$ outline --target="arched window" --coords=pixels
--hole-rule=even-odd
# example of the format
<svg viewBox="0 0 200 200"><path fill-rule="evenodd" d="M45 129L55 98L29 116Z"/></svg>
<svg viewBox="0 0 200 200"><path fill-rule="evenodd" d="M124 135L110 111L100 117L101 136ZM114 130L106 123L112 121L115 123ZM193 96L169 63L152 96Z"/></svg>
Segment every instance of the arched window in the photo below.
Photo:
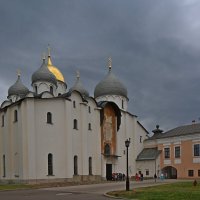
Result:
<svg viewBox="0 0 200 200"><path fill-rule="evenodd" d="M14 112L14 122L17 122L18 120L18 113L16 109Z"/></svg>
<svg viewBox="0 0 200 200"><path fill-rule="evenodd" d="M88 112L91 113L91 107L89 105L88 110Z"/></svg>
<svg viewBox="0 0 200 200"><path fill-rule="evenodd" d="M89 175L92 175L92 157L89 157Z"/></svg>
<svg viewBox="0 0 200 200"><path fill-rule="evenodd" d="M78 175L78 157L76 156L74 156L74 175Z"/></svg>
<svg viewBox="0 0 200 200"><path fill-rule="evenodd" d="M89 123L88 126L88 130L92 130L91 127L91 123Z"/></svg>
<svg viewBox="0 0 200 200"><path fill-rule="evenodd" d="M37 94L38 93L38 89L36 85L35 87L35 93Z"/></svg>
<svg viewBox="0 0 200 200"><path fill-rule="evenodd" d="M73 108L76 108L76 103L77 102L73 101Z"/></svg>
<svg viewBox="0 0 200 200"><path fill-rule="evenodd" d="M48 175L53 175L53 156L50 152L48 155Z"/></svg>
<svg viewBox="0 0 200 200"><path fill-rule="evenodd" d="M5 155L3 155L3 177L6 177L6 166Z"/></svg>
<svg viewBox="0 0 200 200"><path fill-rule="evenodd" d="M50 93L53 94L53 86L50 86Z"/></svg>
<svg viewBox="0 0 200 200"><path fill-rule="evenodd" d="M2 115L2 127L4 127L4 115Z"/></svg>
<svg viewBox="0 0 200 200"><path fill-rule="evenodd" d="M74 124L73 128L75 129L78 129L78 123L77 119L74 119L74 123L73 126Z"/></svg>
<svg viewBox="0 0 200 200"><path fill-rule="evenodd" d="M53 113L49 112L47 114L47 123L52 124L52 114Z"/></svg>
<svg viewBox="0 0 200 200"><path fill-rule="evenodd" d="M104 148L104 154L106 155L110 155L110 145L108 144L106 144Z"/></svg>

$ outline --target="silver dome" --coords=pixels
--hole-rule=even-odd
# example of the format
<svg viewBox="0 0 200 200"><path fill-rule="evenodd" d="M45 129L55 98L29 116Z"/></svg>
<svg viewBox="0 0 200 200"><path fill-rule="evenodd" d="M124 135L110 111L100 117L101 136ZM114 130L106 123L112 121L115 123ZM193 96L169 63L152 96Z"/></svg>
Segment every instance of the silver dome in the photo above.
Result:
<svg viewBox="0 0 200 200"><path fill-rule="evenodd" d="M25 87L21 81L20 76L21 75L18 75L18 79L17 80L8 90L8 96L14 95L25 96L29 91L29 90L26 86Z"/></svg>
<svg viewBox="0 0 200 200"><path fill-rule="evenodd" d="M43 59L43 62L41 66L37 71L33 73L32 78L32 83L39 81L46 81L52 83L56 85L57 84L57 80L53 73L51 73L47 66L46 62L45 64L45 59Z"/></svg>
<svg viewBox="0 0 200 200"><path fill-rule="evenodd" d="M105 78L96 85L94 93L94 97L96 98L100 96L109 95L118 95L123 96L127 98L127 90L126 88L119 80L111 71L111 69L109 69L109 71Z"/></svg>
<svg viewBox="0 0 200 200"><path fill-rule="evenodd" d="M83 86L80 80L80 77L78 72L77 75L77 79L73 87L71 88L70 88L69 92L76 91L80 92L83 97L89 97L89 93Z"/></svg>

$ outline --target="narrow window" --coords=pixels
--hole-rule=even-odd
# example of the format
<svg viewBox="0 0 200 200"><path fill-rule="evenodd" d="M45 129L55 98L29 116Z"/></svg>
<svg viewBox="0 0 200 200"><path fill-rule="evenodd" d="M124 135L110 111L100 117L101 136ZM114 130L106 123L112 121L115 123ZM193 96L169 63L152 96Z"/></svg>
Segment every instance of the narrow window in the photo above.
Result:
<svg viewBox="0 0 200 200"><path fill-rule="evenodd" d="M194 144L194 156L200 156L200 144Z"/></svg>
<svg viewBox="0 0 200 200"><path fill-rule="evenodd" d="M88 130L92 130L91 127L91 123L89 123L88 126Z"/></svg>
<svg viewBox="0 0 200 200"><path fill-rule="evenodd" d="M88 110L88 112L91 113L91 107L89 105Z"/></svg>
<svg viewBox="0 0 200 200"><path fill-rule="evenodd" d="M53 86L50 86L50 93L53 94Z"/></svg>
<svg viewBox="0 0 200 200"><path fill-rule="evenodd" d="M5 155L3 155L3 177L6 177L6 164Z"/></svg>
<svg viewBox="0 0 200 200"><path fill-rule="evenodd" d="M198 170L198 175L200 178L200 170Z"/></svg>
<svg viewBox="0 0 200 200"><path fill-rule="evenodd" d="M74 175L78 175L78 157L76 156L74 156Z"/></svg>
<svg viewBox="0 0 200 200"><path fill-rule="evenodd" d="M175 158L180 158L180 146L176 146L175 149Z"/></svg>
<svg viewBox="0 0 200 200"><path fill-rule="evenodd" d="M89 157L89 175L92 175L92 157Z"/></svg>
<svg viewBox="0 0 200 200"><path fill-rule="evenodd" d="M38 89L36 85L35 87L35 93L37 94L38 93Z"/></svg>
<svg viewBox="0 0 200 200"><path fill-rule="evenodd" d="M47 122L48 124L52 124L52 114L53 113L49 112L47 114Z"/></svg>
<svg viewBox="0 0 200 200"><path fill-rule="evenodd" d="M2 115L2 127L4 127L4 115Z"/></svg>
<svg viewBox="0 0 200 200"><path fill-rule="evenodd" d="M192 170L188 170L188 175L189 177L193 177L194 173L194 171Z"/></svg>
<svg viewBox="0 0 200 200"><path fill-rule="evenodd" d="M50 152L48 155L48 175L53 175L53 156Z"/></svg>
<svg viewBox="0 0 200 200"><path fill-rule="evenodd" d="M77 102L73 101L73 108L76 108L76 103Z"/></svg>
<svg viewBox="0 0 200 200"><path fill-rule="evenodd" d="M140 143L142 143L142 136L140 136Z"/></svg>
<svg viewBox="0 0 200 200"><path fill-rule="evenodd" d="M122 100L122 109L124 109L124 100Z"/></svg>
<svg viewBox="0 0 200 200"><path fill-rule="evenodd" d="M110 145L108 144L106 144L104 148L104 154L106 155L110 155Z"/></svg>
<svg viewBox="0 0 200 200"><path fill-rule="evenodd" d="M78 123L76 119L74 119L74 129L78 129Z"/></svg>
<svg viewBox="0 0 200 200"><path fill-rule="evenodd" d="M164 148L164 155L165 159L169 159L170 157L170 148Z"/></svg>
<svg viewBox="0 0 200 200"><path fill-rule="evenodd" d="M18 120L18 113L16 109L14 112L14 122L17 122Z"/></svg>

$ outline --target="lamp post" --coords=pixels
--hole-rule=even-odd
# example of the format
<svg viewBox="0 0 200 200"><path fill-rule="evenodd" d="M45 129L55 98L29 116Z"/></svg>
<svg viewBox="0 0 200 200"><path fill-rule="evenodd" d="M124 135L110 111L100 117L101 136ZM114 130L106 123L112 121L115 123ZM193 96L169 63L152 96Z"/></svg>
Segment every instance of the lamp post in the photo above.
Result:
<svg viewBox="0 0 200 200"><path fill-rule="evenodd" d="M127 149L127 156L126 160L127 158L127 163L126 176L126 191L129 191L129 187L130 189L129 184L130 186L129 180L128 167L128 150L130 143L130 138L125 141L125 145Z"/></svg>

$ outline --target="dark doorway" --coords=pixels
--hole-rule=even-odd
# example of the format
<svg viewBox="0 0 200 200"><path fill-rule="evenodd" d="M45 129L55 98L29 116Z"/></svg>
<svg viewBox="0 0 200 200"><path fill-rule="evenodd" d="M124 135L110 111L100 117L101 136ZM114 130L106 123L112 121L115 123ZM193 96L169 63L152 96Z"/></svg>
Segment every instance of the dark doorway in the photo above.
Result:
<svg viewBox="0 0 200 200"><path fill-rule="evenodd" d="M112 164L106 164L106 179L108 180L112 180Z"/></svg>
<svg viewBox="0 0 200 200"><path fill-rule="evenodd" d="M175 168L171 166L168 166L164 168L163 167L162 171L165 178L172 179L177 179L177 172L176 168Z"/></svg>

